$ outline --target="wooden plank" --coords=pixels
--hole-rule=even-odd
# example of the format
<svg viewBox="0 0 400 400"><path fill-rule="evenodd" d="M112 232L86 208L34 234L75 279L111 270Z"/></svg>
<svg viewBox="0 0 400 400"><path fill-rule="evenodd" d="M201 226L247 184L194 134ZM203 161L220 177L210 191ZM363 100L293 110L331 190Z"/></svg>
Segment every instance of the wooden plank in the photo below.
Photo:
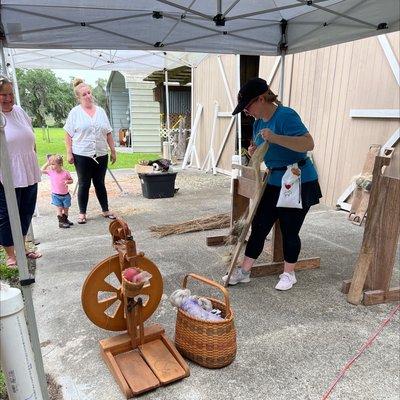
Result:
<svg viewBox="0 0 400 400"><path fill-rule="evenodd" d="M389 288L395 263L397 247L400 235L400 212L399 208L400 190L400 179L384 177L383 175L379 180L379 187L374 188L371 197L377 195L375 207L371 210L372 216L368 213L368 217L364 235L370 235L375 244L375 248L373 262L366 279L366 285L368 289L387 291Z"/></svg>
<svg viewBox="0 0 400 400"><path fill-rule="evenodd" d="M225 241L227 237L226 235L222 235L218 236L211 236L206 238L206 245L209 246L221 246L225 244Z"/></svg>
<svg viewBox="0 0 400 400"><path fill-rule="evenodd" d="M238 190L240 182L238 178L234 178L232 188L231 211L232 209L231 215L231 219L230 224L233 228L234 223L246 215L250 202L248 198L242 195L238 194Z"/></svg>
<svg viewBox="0 0 400 400"><path fill-rule="evenodd" d="M161 339L158 339L139 346L139 350L149 366L158 379L163 385L181 379L186 376L187 373L171 353Z"/></svg>
<svg viewBox="0 0 400 400"><path fill-rule="evenodd" d="M260 277L279 274L283 272L284 262L275 262L267 264L261 264L253 266L251 270L251 277ZM310 258L298 260L295 267L295 271L304 270L315 269L320 267L320 257Z"/></svg>
<svg viewBox="0 0 400 400"><path fill-rule="evenodd" d="M103 359L114 377L115 380L119 386L126 398L130 398L134 395L133 394L132 390L127 383L118 365L110 351L101 351L101 354Z"/></svg>
<svg viewBox="0 0 400 400"><path fill-rule="evenodd" d="M277 221L274 225L273 229L272 242L272 257L274 262L281 262L284 260L283 247L282 234L279 221Z"/></svg>
<svg viewBox="0 0 400 400"><path fill-rule="evenodd" d="M357 305L361 302L363 290L366 278L368 271L372 264L373 258L373 253L361 253L358 258L349 290L347 296L347 300L349 303Z"/></svg>
<svg viewBox="0 0 400 400"><path fill-rule="evenodd" d="M238 185L237 192L238 194L247 198L254 199L255 196L257 192L256 187L256 182L255 180L242 177L238 177L239 184Z"/></svg>
<svg viewBox="0 0 400 400"><path fill-rule="evenodd" d="M175 358L184 370L185 372L185 377L189 376L190 374L190 370L188 364L177 350L175 346L169 339L165 334L161 334L161 339L170 352Z"/></svg>
<svg viewBox="0 0 400 400"><path fill-rule="evenodd" d="M349 291L351 283L351 280L344 280L342 283L341 292L345 294L347 294Z"/></svg>
<svg viewBox="0 0 400 400"><path fill-rule="evenodd" d="M133 350L115 356L115 360L122 374L133 393L134 396L156 388L160 386L160 382L143 359L138 350Z"/></svg>
<svg viewBox="0 0 400 400"><path fill-rule="evenodd" d="M113 355L126 351L127 348L131 348L130 337L128 333L124 333L109 338L103 339L99 341L100 347L103 351L112 351ZM145 327L144 330L145 342L157 339L165 332L161 325L157 324L153 324Z"/></svg>
<svg viewBox="0 0 400 400"><path fill-rule="evenodd" d="M400 110L398 109L350 109L350 113L349 116L353 118L389 118L391 119L396 118L400 118Z"/></svg>
<svg viewBox="0 0 400 400"><path fill-rule="evenodd" d="M370 196L370 192L365 190L360 187L356 186L353 195L352 203L350 211L348 218L355 223L361 225L367 211ZM375 159L379 154L381 147L380 145L375 144L371 145L368 152L361 172L361 176L365 176L372 175L374 167Z"/></svg>
<svg viewBox="0 0 400 400"><path fill-rule="evenodd" d="M397 288L392 288L387 291L378 290L364 291L363 305L370 305L386 303L391 302L400 301L400 287L395 287Z"/></svg>

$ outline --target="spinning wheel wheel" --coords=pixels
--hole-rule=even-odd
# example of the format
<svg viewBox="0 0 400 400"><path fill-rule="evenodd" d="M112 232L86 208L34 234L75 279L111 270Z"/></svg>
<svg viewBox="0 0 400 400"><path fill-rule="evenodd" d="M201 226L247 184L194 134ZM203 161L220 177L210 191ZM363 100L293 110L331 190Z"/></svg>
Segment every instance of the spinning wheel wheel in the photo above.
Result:
<svg viewBox="0 0 400 400"><path fill-rule="evenodd" d="M82 291L82 303L84 311L90 320L96 325L104 329L112 331L122 331L127 329L126 317L124 311L124 299L121 282L122 282L120 261L118 255L113 255L96 265L87 277L84 283ZM161 299L163 291L163 283L161 275L156 265L144 256L139 255L136 260L136 266L141 269L149 272L152 276L148 284L144 285L139 292L138 297L142 297L143 301L142 315L143 321L147 320L153 313L156 309Z"/></svg>

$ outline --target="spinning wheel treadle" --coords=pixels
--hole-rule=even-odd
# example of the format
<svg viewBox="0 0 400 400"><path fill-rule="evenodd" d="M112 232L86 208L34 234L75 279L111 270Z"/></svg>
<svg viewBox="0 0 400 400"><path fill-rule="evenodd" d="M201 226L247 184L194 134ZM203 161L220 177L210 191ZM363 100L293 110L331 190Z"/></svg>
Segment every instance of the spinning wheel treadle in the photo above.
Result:
<svg viewBox="0 0 400 400"><path fill-rule="evenodd" d="M96 265L87 277L84 283L82 291L82 303L84 311L90 320L96 325L104 329L112 331L121 331L126 330L127 325L126 318L124 311L124 297L121 288L121 269L118 255L113 255ZM152 276L149 283L141 288L139 294L143 299L143 304L142 315L143 321L147 320L157 308L163 292L163 283L161 275L156 265L151 261L145 257L139 255L136 264L138 268L149 272Z"/></svg>

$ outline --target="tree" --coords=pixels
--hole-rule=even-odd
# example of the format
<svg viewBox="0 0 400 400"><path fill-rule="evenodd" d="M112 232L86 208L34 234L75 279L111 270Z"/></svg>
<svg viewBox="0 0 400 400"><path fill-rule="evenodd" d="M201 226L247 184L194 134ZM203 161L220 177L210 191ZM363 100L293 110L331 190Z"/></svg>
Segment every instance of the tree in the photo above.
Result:
<svg viewBox="0 0 400 400"><path fill-rule="evenodd" d="M100 78L96 81L96 85L93 89L92 92L95 99L98 105L104 109L106 111L107 115L109 115L109 111L108 102L107 98L106 91L107 80L105 79Z"/></svg>
<svg viewBox="0 0 400 400"><path fill-rule="evenodd" d="M59 78L50 70L35 70L17 69L16 72L20 92L21 104L27 113L32 117L34 126L45 126L47 117L52 116L57 126L61 126L71 108L75 106L76 102L71 86L66 82Z"/></svg>

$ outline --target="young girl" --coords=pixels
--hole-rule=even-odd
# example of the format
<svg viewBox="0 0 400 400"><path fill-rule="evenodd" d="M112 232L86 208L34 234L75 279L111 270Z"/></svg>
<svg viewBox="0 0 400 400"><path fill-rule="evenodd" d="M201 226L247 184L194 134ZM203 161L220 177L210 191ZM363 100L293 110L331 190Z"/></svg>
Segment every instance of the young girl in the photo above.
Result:
<svg viewBox="0 0 400 400"><path fill-rule="evenodd" d="M68 220L68 212L71 205L71 196L68 190L68 185L73 183L73 180L69 172L63 169L63 161L62 156L56 154L49 157L47 162L42 166L41 171L49 176L51 185L52 197L52 204L57 207L57 216L60 228L69 228L73 223Z"/></svg>

